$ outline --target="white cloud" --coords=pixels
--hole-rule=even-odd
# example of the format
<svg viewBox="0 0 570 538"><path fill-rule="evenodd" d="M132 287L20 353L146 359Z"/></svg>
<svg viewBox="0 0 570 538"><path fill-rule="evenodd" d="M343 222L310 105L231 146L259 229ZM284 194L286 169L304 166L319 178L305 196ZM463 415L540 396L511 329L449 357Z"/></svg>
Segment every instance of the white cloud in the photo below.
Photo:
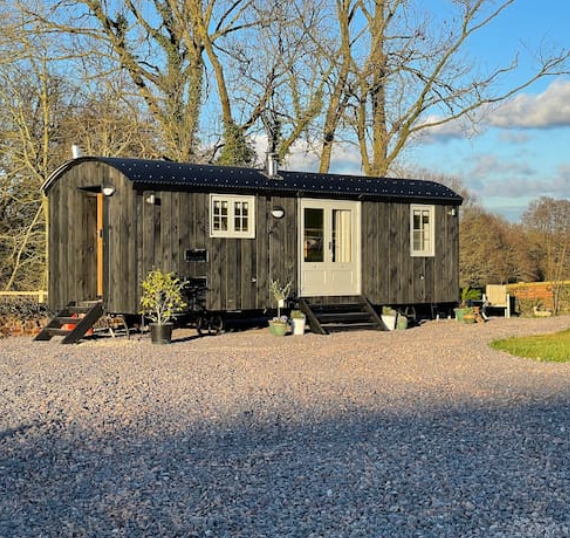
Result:
<svg viewBox="0 0 570 538"><path fill-rule="evenodd" d="M297 141L291 148L289 155L286 158L283 166L290 170L301 171L314 172L318 170L319 162L319 158L317 152L314 148L309 147L305 141Z"/></svg>
<svg viewBox="0 0 570 538"><path fill-rule="evenodd" d="M426 127L417 133L416 140L424 144L429 144L447 142L458 139L465 139L473 136L478 133L473 124L463 118L456 120L452 120L433 127ZM422 125L427 125L441 121L443 117L435 115L428 115L421 121Z"/></svg>
<svg viewBox="0 0 570 538"><path fill-rule="evenodd" d="M363 173L361 159L359 151L354 145L346 144L339 144L333 148L331 163L331 173L341 173L359 175Z"/></svg>
<svg viewBox="0 0 570 538"><path fill-rule="evenodd" d="M526 132L518 131L506 130L502 130L499 135L499 139L504 142L511 144L523 144L529 142L531 139L530 135Z"/></svg>
<svg viewBox="0 0 570 538"><path fill-rule="evenodd" d="M558 167L558 171L560 175L564 177L566 181L570 181L570 164L569 164L563 163L565 164L560 164Z"/></svg>
<svg viewBox="0 0 570 538"><path fill-rule="evenodd" d="M298 171L314 172L318 171L321 148L317 143L310 144L305 140L298 140L292 146L289 154L282 165L282 167L289 170ZM330 173L362 174L362 170L359 151L353 146L339 143L334 146L331 160ZM261 163L265 162L265 154L267 150L267 138L264 136L258 136L253 139L256 152Z"/></svg>
<svg viewBox="0 0 570 538"><path fill-rule="evenodd" d="M490 177L504 176L520 178L521 177L530 177L535 174L535 170L526 161L517 161L507 160L495 154L483 154L475 157L473 165L469 173L470 177L478 178L483 180Z"/></svg>
<svg viewBox="0 0 570 538"><path fill-rule="evenodd" d="M544 129L563 126L570 126L570 81L557 79L542 93L536 95L520 94L510 101L504 103L495 110L487 115L487 120L491 126L503 128L535 128Z"/></svg>
<svg viewBox="0 0 570 538"><path fill-rule="evenodd" d="M503 129L514 128L535 128L544 129L558 127L570 126L570 80L556 79L544 92L536 95L526 94L520 94L511 100L494 107L483 106L475 113L473 123L466 118L450 121L434 127L429 127L418 132L415 139L423 144L444 143L460 139L471 138L479 134L488 127L498 127ZM529 140L522 135L513 134L502 140L514 143L520 143ZM429 115L422 119L422 125L440 122L444 117L436 115Z"/></svg>
<svg viewBox="0 0 570 538"><path fill-rule="evenodd" d="M467 175L472 183L469 187L473 187L479 198L486 205L496 205L496 200L509 201L512 205L516 200L525 201L543 196L548 196L558 199L570 197L570 166L562 165L551 175L547 175L542 171L531 166L527 163L514 161L504 161L493 155L485 155L478 159L473 168Z"/></svg>

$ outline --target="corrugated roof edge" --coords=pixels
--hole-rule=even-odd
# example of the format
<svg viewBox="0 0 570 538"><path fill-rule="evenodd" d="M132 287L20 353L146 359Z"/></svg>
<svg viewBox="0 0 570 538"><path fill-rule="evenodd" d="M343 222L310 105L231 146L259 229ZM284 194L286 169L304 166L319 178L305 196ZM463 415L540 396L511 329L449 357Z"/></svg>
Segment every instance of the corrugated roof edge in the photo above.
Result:
<svg viewBox="0 0 570 538"><path fill-rule="evenodd" d="M216 166L198 164L180 163L172 161L106 157L81 157L66 162L54 172L41 187L46 192L60 176L75 165L88 161L98 161L106 163L119 171L136 186L160 188L168 186L239 192L278 192L286 194L331 196L361 199L413 199L445 201L449 203L462 204L463 198L451 189L434 181L414 179L380 178L341 174L325 174L279 170L279 179L267 177L263 170L248 168Z"/></svg>

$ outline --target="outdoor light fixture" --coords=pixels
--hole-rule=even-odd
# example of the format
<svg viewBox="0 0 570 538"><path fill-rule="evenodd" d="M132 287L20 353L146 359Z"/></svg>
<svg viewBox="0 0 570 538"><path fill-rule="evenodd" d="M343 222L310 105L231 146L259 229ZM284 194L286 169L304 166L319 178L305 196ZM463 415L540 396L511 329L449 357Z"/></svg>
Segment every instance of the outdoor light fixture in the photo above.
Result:
<svg viewBox="0 0 570 538"><path fill-rule="evenodd" d="M110 185L104 185L101 190L104 196L109 197L113 195L115 193L116 189L114 186Z"/></svg>
<svg viewBox="0 0 570 538"><path fill-rule="evenodd" d="M281 219L283 218L285 214L285 210L281 207L279 206L275 206L271 211L272 216L277 219Z"/></svg>
<svg viewBox="0 0 570 538"><path fill-rule="evenodd" d="M456 214L456 210L453 206L453 208L448 209L447 214L450 216L455 216Z"/></svg>
<svg viewBox="0 0 570 538"><path fill-rule="evenodd" d="M154 193L150 193L145 199L145 201L147 204L154 205L156 201L156 198Z"/></svg>

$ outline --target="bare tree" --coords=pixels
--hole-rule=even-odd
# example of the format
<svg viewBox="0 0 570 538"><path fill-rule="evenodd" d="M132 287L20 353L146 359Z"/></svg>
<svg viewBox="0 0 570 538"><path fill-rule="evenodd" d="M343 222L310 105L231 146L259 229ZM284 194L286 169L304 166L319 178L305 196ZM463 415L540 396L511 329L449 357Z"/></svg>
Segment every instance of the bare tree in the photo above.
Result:
<svg viewBox="0 0 570 538"><path fill-rule="evenodd" d="M77 142L88 152L104 155L114 154L118 151L135 156L158 156L152 152L156 146L149 122L140 117L140 104L124 95L116 77L98 75L96 82L88 76L84 58L70 56L68 50L60 48L60 42L47 32L17 4L1 7L0 58L0 76L3 82L0 87L0 286L4 289L46 289L47 247L46 233L48 222L47 201L39 189L53 170L70 157L70 145ZM67 76L72 71L73 79Z"/></svg>
<svg viewBox="0 0 570 538"><path fill-rule="evenodd" d="M540 271L541 279L548 281L560 281L570 278L570 202L566 200L558 200L547 197L543 197L532 202L521 218L527 233L528 244L527 248L532 252Z"/></svg>
<svg viewBox="0 0 570 538"><path fill-rule="evenodd" d="M442 173L436 173L426 169L420 168L399 168L400 174L403 177L412 177L424 180L431 180L446 186L450 188L460 195L463 199L462 208L469 208L474 207L480 210L480 202L477 197L476 193L472 191L465 185L465 181L459 177Z"/></svg>
<svg viewBox="0 0 570 538"><path fill-rule="evenodd" d="M540 272L532 248L530 248L528 235L524 225L520 223L506 223L506 227L503 233L505 238L505 242L509 245L510 251L507 258L512 268L511 275L498 283L509 282L533 282L539 280Z"/></svg>
<svg viewBox="0 0 570 538"><path fill-rule="evenodd" d="M202 145L208 143L201 138L200 122L205 108L222 118L223 134L232 148L244 141L246 128L235 121L232 104L232 94L226 83L226 71L231 51L224 49L224 40L257 25L258 21L244 16L253 0L184 0L176 2L169 0L127 0L120 2L109 0L79 0L70 8L67 2L56 2L50 14L39 14L34 2L29 2L28 12L35 14L46 28L78 40L95 54L106 55L109 64L128 73L139 94L144 100L159 129L158 134L164 139L166 156L174 160L187 161L202 159ZM212 92L211 80L215 83L215 92Z"/></svg>
<svg viewBox="0 0 570 538"><path fill-rule="evenodd" d="M203 43L195 33L188 7L189 2L177 3L177 9L171 9L172 2L157 0L146 2L135 0L116 2L104 0L79 0L71 6L66 2L55 2L49 12L40 12L37 3L24 1L29 4L28 13L33 14L46 30L66 37L75 48L106 57L110 69L117 68L126 72L160 128L167 156L172 159L189 160L195 155L198 143L199 119L205 85L204 80Z"/></svg>
<svg viewBox="0 0 570 538"><path fill-rule="evenodd" d="M234 106L237 114L243 117L242 127L255 133L261 119L267 132L270 149L279 160L285 160L295 144L303 139L310 145L315 139L315 132L326 101L327 88L333 66L322 52L325 42L332 43L323 30L321 18L326 10L327 0L292 0L288 2L277 0L257 0L252 6L254 18L260 25L252 31L240 34L231 44L235 63L231 72L231 84L235 95ZM314 41L313 36L321 34L323 43Z"/></svg>
<svg viewBox="0 0 570 538"><path fill-rule="evenodd" d="M507 78L519 65L516 57L506 65L499 65L486 72L465 52L468 41L499 18L516 1L466 0L446 4L452 10L442 22L436 22L434 16L420 10L421 2L402 0L357 0L353 2L339 0L338 10L341 46L336 49L339 78L336 82L342 85L344 98L342 111L348 106L344 119L350 123L356 135L364 172L368 175L385 176L406 147L422 132L458 120L475 121L477 112L506 100L541 78L566 72L569 49L555 51L550 54L538 50L535 54L535 72L518 84L509 84ZM351 69L349 75L345 74L347 57L350 53ZM328 157L325 153L322 169L327 168ZM333 121L341 121L338 113ZM324 134L332 132L329 125ZM332 110L340 110L336 104Z"/></svg>
<svg viewBox="0 0 570 538"><path fill-rule="evenodd" d="M517 67L517 57L506 65L498 65L486 72L465 52L468 41L500 17L516 0L467 0L446 3L449 16L439 21L417 0L335 0L334 4L323 0L262 1L258 0L124 0L79 0L72 5L62 0L44 5L53 7L50 13L37 15L47 31L59 32L80 40L84 49L103 56L113 65L126 72L146 103L165 140L165 155L176 160L198 159L204 145L214 148L208 160L217 160L219 151L227 145L222 161L232 161L234 152L242 160L252 158L246 138L259 127L261 115L270 108L276 112L280 131L279 154L282 158L302 136L319 147L321 158L320 171L329 171L333 146L340 141L351 141L358 149L365 174L385 176L409 144L415 141L421 132L456 120L475 121L478 112L504 101L542 77L564 72L568 49L546 54L536 51L536 71L516 86L509 85L507 78ZM216 120L204 131L204 123L214 117L219 119L222 128L215 128ZM38 14L37 1L19 0L29 4L29 11Z"/></svg>
<svg viewBox="0 0 570 538"><path fill-rule="evenodd" d="M12 6L3 6L1 11L2 39L0 43L4 60L0 65L0 76L3 82L0 86L0 124L2 143L0 147L0 246L3 256L1 284L4 289L45 288L47 202L40 192L40 186L47 177L53 159L58 159L57 151L52 142L58 108L62 101L64 82L50 72L52 57L48 50L49 43L30 32L29 22Z"/></svg>
<svg viewBox="0 0 570 538"><path fill-rule="evenodd" d="M522 217L523 225L527 232L527 248L532 255L540 272L541 280L552 282L554 309L556 313L560 307L562 296L565 291L564 281L570 279L570 202L566 200L557 200L547 197L543 197L532 202Z"/></svg>
<svg viewBox="0 0 570 538"><path fill-rule="evenodd" d="M68 149L75 144L80 146L82 153L89 155L134 157L141 158L161 158L165 153L163 141L156 136L157 126L141 102L140 96L132 95L129 84L125 83L124 74L113 71L104 77L97 77L95 86L92 82L92 64L97 62L97 58L91 58L86 66L83 61L76 66L76 77L73 88L69 88L68 100L65 113L60 121L56 135L58 144Z"/></svg>
<svg viewBox="0 0 570 538"><path fill-rule="evenodd" d="M484 210L481 206L474 204L466 207L462 212L460 224L460 254L459 258L460 278L462 286L482 287L490 283L507 283L517 280L520 275L520 262L515 245L511 243L513 236L509 233L510 227L509 223L505 220Z"/></svg>
<svg viewBox="0 0 570 538"><path fill-rule="evenodd" d="M321 55L326 58L329 66L328 97L326 103L322 131L322 148L319 169L320 173L328 173L331 163L333 146L336 139L338 130L349 103L351 93L350 88L351 83L350 77L353 66L352 45L354 39L352 27L356 15L358 0L336 0L336 17L338 28L338 38L335 45L331 47L325 42L319 40Z"/></svg>

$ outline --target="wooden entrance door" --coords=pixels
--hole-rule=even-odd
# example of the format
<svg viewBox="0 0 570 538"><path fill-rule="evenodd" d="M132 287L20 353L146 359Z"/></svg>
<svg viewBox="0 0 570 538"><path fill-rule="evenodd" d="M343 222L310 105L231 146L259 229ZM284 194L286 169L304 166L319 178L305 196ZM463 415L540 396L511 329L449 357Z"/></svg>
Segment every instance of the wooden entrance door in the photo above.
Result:
<svg viewBox="0 0 570 538"><path fill-rule="evenodd" d="M104 198L102 193L98 193L96 196L97 202L96 231L96 265L97 269L96 273L97 277L97 283L96 288L98 297L103 297L103 274L104 260L103 251L104 253L103 244L103 200Z"/></svg>
<svg viewBox="0 0 570 538"><path fill-rule="evenodd" d="M348 201L320 200L305 199L300 201L300 215L301 219L300 234L300 295L305 297L316 296L343 296L360 294L360 203Z"/></svg>

